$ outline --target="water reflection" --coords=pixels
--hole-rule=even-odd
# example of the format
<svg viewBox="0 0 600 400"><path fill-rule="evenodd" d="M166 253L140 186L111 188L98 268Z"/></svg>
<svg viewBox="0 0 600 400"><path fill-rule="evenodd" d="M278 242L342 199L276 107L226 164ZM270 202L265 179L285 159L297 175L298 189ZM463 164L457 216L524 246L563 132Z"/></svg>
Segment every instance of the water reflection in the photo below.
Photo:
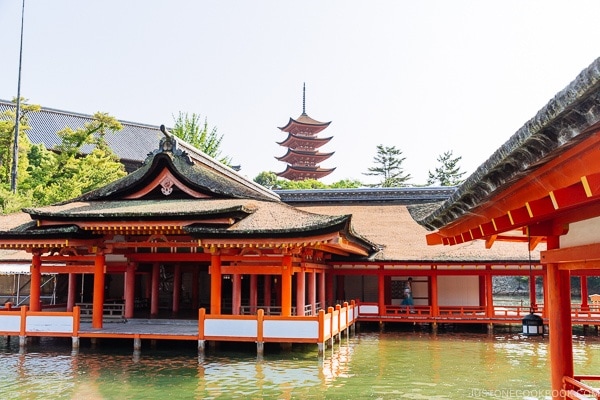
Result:
<svg viewBox="0 0 600 400"><path fill-rule="evenodd" d="M241 398L315 399L358 398L387 399L544 398L549 391L548 339L523 337L509 332L494 335L450 332L435 334L413 330L383 333L368 332L344 339L318 357L316 346L296 346L289 350L266 348L264 356L257 356L253 347L239 348L225 344L200 356L193 344L160 344L134 352L130 340L122 343L104 342L96 346L82 345L78 352L72 352L69 341L42 339L29 345L25 351L20 351L17 343L0 339L0 399L218 399ZM600 372L600 342L596 336L574 336L575 371L579 374L596 374Z"/></svg>

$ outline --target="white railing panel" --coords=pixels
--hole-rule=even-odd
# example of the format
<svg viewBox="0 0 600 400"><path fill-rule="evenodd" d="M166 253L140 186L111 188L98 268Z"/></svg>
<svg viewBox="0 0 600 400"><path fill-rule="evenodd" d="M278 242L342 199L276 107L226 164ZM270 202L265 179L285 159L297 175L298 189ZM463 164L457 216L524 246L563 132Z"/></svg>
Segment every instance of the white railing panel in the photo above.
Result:
<svg viewBox="0 0 600 400"><path fill-rule="evenodd" d="M350 322L354 321L355 317L355 309L354 307L350 307L349 309L348 316Z"/></svg>
<svg viewBox="0 0 600 400"><path fill-rule="evenodd" d="M11 332L20 333L20 323L21 317L20 313L15 313L15 315L0 315L0 331L5 332Z"/></svg>
<svg viewBox="0 0 600 400"><path fill-rule="evenodd" d="M293 339L297 338L308 339L318 339L318 330L319 326L318 321L298 321L284 320L280 321L272 320L265 320L263 328L263 338L286 338Z"/></svg>
<svg viewBox="0 0 600 400"><path fill-rule="evenodd" d="M340 326L344 328L347 326L346 315L345 313L340 313Z"/></svg>
<svg viewBox="0 0 600 400"><path fill-rule="evenodd" d="M28 315L26 318L26 332L41 332L66 333L73 332L73 316L44 316Z"/></svg>
<svg viewBox="0 0 600 400"><path fill-rule="evenodd" d="M359 305L359 314L379 314L379 310L378 305Z"/></svg>
<svg viewBox="0 0 600 400"><path fill-rule="evenodd" d="M206 319L204 322L204 334L207 336L240 337L257 337L257 320L242 320L236 319L232 320L222 319Z"/></svg>

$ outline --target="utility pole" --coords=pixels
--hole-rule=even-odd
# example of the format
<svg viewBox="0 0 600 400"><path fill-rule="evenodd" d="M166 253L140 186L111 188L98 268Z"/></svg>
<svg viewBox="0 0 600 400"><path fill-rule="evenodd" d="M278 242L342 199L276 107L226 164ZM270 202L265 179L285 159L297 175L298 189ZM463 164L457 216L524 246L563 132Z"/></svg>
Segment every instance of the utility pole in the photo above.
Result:
<svg viewBox="0 0 600 400"><path fill-rule="evenodd" d="M18 75L18 82L16 106L16 112L14 133L13 154L13 162L11 176L11 190L14 194L17 192L17 183L18 161L19 143L18 145L19 137L19 123L21 94L20 96L21 78L22 52L23 48L23 36L24 16L25 0L22 0L22 16L21 21L20 44Z"/></svg>

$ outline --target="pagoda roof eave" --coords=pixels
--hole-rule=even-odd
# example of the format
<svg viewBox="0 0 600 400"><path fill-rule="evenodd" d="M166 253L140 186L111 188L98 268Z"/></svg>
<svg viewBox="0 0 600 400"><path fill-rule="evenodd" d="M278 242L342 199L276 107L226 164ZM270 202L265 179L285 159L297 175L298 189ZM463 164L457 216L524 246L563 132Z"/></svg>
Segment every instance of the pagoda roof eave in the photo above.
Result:
<svg viewBox="0 0 600 400"><path fill-rule="evenodd" d="M312 127L321 128L319 131L324 129L328 127L331 123L331 121L327 122L321 122L313 119L306 114L302 113L296 120L290 117L288 123L284 126L278 128L283 131L286 131L295 125L298 126Z"/></svg>

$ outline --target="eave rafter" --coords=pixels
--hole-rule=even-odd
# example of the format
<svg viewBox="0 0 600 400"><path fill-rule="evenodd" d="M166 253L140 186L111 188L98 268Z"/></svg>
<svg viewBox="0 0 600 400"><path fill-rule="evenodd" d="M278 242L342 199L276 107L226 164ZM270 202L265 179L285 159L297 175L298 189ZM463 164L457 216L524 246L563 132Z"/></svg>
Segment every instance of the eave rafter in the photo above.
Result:
<svg viewBox="0 0 600 400"><path fill-rule="evenodd" d="M71 247L86 247L96 245L96 240L66 239L56 238L58 239L0 239L0 249L21 249L25 250L32 249L51 249Z"/></svg>
<svg viewBox="0 0 600 400"><path fill-rule="evenodd" d="M454 245L478 239L486 239L486 247L490 247L497 240L529 242L534 246L543 241L543 235L532 235L528 240L526 226L552 218L556 218L567 211L600 201L600 172L583 176L579 180L569 185L550 191L544 196L533 200L525 201L520 207L508 210L505 213L487 217L487 222L482 222L472 227L460 229L458 235L451 229L443 230L427 235L427 244L435 244ZM467 224L454 224L461 227ZM481 213L477 219L482 219ZM510 231L514 234L505 234Z"/></svg>

